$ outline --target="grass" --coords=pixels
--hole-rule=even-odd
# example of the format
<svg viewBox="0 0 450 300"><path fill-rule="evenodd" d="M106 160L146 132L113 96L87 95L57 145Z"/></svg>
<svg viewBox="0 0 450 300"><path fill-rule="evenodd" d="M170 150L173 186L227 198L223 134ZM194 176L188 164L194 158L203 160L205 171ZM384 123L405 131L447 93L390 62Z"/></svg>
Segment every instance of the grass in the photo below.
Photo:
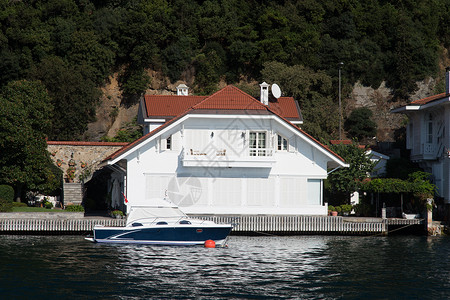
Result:
<svg viewBox="0 0 450 300"><path fill-rule="evenodd" d="M55 210L43 208L44 207L13 207L12 213L13 212L51 212L53 211L54 213ZM58 210L58 212L62 211L64 210Z"/></svg>

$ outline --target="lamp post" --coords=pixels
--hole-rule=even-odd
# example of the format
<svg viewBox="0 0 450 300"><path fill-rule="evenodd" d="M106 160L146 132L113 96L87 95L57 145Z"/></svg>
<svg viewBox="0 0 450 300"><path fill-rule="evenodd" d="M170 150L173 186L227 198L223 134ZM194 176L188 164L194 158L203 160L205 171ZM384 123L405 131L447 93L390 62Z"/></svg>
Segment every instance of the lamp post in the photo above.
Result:
<svg viewBox="0 0 450 300"><path fill-rule="evenodd" d="M341 97L341 69L344 64L345 63L341 62L338 64L339 78L339 139L341 142L342 138L342 114Z"/></svg>

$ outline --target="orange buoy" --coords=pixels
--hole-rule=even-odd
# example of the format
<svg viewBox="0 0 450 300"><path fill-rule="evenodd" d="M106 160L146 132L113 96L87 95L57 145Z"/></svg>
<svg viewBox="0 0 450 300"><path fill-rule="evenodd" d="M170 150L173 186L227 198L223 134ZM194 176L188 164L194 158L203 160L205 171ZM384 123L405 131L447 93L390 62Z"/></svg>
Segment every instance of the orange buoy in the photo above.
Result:
<svg viewBox="0 0 450 300"><path fill-rule="evenodd" d="M206 240L204 244L204 247L207 248L215 248L215 242L212 240Z"/></svg>

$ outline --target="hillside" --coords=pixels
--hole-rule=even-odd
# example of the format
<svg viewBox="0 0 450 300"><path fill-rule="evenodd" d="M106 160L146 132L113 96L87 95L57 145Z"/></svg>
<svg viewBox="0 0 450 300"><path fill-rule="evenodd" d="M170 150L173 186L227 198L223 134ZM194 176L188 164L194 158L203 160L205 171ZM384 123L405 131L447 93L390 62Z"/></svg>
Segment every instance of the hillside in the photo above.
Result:
<svg viewBox="0 0 450 300"><path fill-rule="evenodd" d="M379 125L378 139L393 139L388 127L396 128L401 120L388 120L388 108L412 100L418 91L418 83L427 85L424 94L442 91L440 78L449 60L447 51L450 47L450 7L447 0L405 1L334 1L330 0L310 1L239 1L235 0L205 1L186 0L136 1L19 1L4 1L0 3L0 89L20 80L39 81L50 97L51 125L44 134L54 140L98 139L112 135L135 115L136 105L143 92L170 93L177 82L185 82L198 94L210 94L225 84L236 84L245 90L252 91L256 81L278 82L286 96L292 96L299 101L306 122L303 129L323 140L338 137L337 99L338 63L343 62L342 79L345 117L355 108L361 105L372 107ZM377 89L366 97L357 96L371 90L362 86Z"/></svg>

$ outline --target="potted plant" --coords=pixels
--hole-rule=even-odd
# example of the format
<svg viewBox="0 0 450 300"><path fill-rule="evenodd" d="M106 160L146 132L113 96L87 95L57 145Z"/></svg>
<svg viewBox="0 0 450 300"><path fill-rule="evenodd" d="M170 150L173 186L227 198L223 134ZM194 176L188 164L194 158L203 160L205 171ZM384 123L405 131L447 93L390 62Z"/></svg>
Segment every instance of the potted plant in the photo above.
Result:
<svg viewBox="0 0 450 300"><path fill-rule="evenodd" d="M113 218L119 219L124 217L122 216L124 216L122 211L116 209L111 212Z"/></svg>
<svg viewBox="0 0 450 300"><path fill-rule="evenodd" d="M342 208L340 206L336 206L335 209L337 213L337 215L341 215L342 211Z"/></svg>
<svg viewBox="0 0 450 300"><path fill-rule="evenodd" d="M63 162L61 159L57 159L56 163L58 167L62 167L61 166Z"/></svg>
<svg viewBox="0 0 450 300"><path fill-rule="evenodd" d="M71 166L67 169L66 174L66 181L70 183L74 181L76 168L72 166Z"/></svg>
<svg viewBox="0 0 450 300"><path fill-rule="evenodd" d="M333 216L337 216L337 212L335 207L331 205L329 205L328 208L329 212L330 210L330 215Z"/></svg>

